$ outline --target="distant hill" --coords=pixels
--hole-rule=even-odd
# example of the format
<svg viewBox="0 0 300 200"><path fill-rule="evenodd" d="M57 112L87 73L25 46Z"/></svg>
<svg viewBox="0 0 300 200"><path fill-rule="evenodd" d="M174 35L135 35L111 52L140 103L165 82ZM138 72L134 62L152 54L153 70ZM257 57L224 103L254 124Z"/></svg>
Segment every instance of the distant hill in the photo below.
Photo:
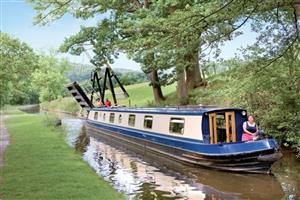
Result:
<svg viewBox="0 0 300 200"><path fill-rule="evenodd" d="M113 68L114 73L115 72L122 73L128 73L133 72L134 73L138 72L139 73L143 73L140 71L130 69L120 68Z"/></svg>
<svg viewBox="0 0 300 200"><path fill-rule="evenodd" d="M93 66L85 64L73 63L72 64L72 68L71 68L65 72L65 75L71 82L75 81L79 82L84 80L88 80L90 77L91 70L93 69Z"/></svg>
<svg viewBox="0 0 300 200"><path fill-rule="evenodd" d="M117 75L122 83L122 84L127 85L149 81L147 75L142 72L134 70L127 69L121 68L113 68L113 70ZM91 73L91 72L94 68L94 66L88 64L72 63L72 68L68 70L65 74L66 77L72 82L76 81L79 82L85 81L90 79Z"/></svg>

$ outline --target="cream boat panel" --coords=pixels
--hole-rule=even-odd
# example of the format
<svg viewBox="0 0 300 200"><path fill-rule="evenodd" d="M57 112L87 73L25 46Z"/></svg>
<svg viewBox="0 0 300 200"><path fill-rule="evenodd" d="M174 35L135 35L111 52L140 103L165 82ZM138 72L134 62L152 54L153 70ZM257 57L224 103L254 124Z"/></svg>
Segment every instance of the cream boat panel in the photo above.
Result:
<svg viewBox="0 0 300 200"><path fill-rule="evenodd" d="M134 113L131 114L135 115L135 126L129 126L128 123L129 115L132 113L119 112L110 112L98 111L98 119L94 120L95 111L90 111L88 118L93 121L104 122L102 123L113 124L119 126L131 128L139 130L142 130L150 132L176 136L186 138L191 138L196 139L203 140L201 126L202 120L202 116L196 116L164 115L154 114ZM171 118L180 118L184 119L184 134L174 133L170 133L169 128ZM153 116L152 129L146 128L144 126L144 117L147 116ZM109 122L110 113L115 113L114 123ZM119 115L122 115L122 119L121 123L118 123ZM105 122L103 118L104 113L105 115Z"/></svg>

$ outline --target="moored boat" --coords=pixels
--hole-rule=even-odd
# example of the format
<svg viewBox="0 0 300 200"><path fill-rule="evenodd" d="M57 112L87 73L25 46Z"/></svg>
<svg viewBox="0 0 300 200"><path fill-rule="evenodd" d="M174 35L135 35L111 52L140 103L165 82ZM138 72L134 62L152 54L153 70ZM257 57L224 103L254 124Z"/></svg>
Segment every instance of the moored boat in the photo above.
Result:
<svg viewBox="0 0 300 200"><path fill-rule="evenodd" d="M136 146L180 161L221 170L240 172L263 173L269 173L272 164L280 158L281 154L278 150L278 145L274 139L267 138L255 141L241 142L242 132L242 124L247 118L246 110L234 108L223 108L199 106L199 107L184 108L180 107L166 108L125 108L127 107L94 108L90 110L87 119L87 127L92 130L106 137L128 143Z"/></svg>

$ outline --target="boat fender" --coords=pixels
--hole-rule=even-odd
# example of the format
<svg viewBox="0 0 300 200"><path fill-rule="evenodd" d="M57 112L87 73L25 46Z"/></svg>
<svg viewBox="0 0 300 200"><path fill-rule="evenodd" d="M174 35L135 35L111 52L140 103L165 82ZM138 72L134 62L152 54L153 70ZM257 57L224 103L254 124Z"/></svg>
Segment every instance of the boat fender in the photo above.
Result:
<svg viewBox="0 0 300 200"><path fill-rule="evenodd" d="M258 160L266 162L274 162L282 158L282 156L283 156L281 152L275 152L275 153L267 155L260 155L258 156Z"/></svg>

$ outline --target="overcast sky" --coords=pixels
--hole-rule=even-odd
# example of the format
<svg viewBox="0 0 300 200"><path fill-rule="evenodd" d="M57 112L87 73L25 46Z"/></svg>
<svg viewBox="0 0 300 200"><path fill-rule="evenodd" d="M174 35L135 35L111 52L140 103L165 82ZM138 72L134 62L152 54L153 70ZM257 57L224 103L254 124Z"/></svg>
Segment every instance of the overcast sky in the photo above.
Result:
<svg viewBox="0 0 300 200"><path fill-rule="evenodd" d="M30 5L25 2L25 0L0 0L0 28L1 32L5 32L18 38L22 41L28 44L37 51L47 51L52 48L57 49L64 40L67 37L79 31L81 26L87 26L95 24L98 18L85 21L76 19L69 15L66 15L62 18L46 26L34 26L32 22L35 12ZM255 38L255 34L251 32L249 27L247 26L243 29L244 35L234 39L234 40L226 43L222 50L221 57L225 59L233 57L238 52L237 49L253 42ZM133 61L127 59L126 55L121 54L120 58L113 64L113 67L118 68L124 68L128 69L139 70L139 65ZM62 57L67 57L71 62L86 63L90 63L86 55L80 56L73 56L69 54L62 54Z"/></svg>

